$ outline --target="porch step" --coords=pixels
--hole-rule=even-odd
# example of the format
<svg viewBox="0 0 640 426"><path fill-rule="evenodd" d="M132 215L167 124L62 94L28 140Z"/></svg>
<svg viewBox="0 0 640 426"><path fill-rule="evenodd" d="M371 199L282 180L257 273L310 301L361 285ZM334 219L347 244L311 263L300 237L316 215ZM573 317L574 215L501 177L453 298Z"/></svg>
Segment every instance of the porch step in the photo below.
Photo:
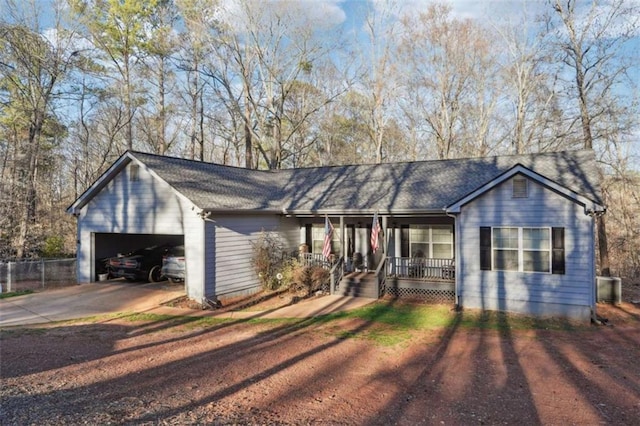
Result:
<svg viewBox="0 0 640 426"><path fill-rule="evenodd" d="M376 276L374 272L354 272L344 276L340 283L338 290L338 294L345 296L374 298L376 299L379 297L379 293Z"/></svg>

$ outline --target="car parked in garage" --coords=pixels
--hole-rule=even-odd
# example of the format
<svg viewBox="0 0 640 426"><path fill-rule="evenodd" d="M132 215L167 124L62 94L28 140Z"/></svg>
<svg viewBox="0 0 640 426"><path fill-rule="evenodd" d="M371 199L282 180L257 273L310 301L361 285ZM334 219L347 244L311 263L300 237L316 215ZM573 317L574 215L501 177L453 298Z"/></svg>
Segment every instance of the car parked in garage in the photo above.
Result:
<svg viewBox="0 0 640 426"><path fill-rule="evenodd" d="M172 282L182 282L185 278L185 249L183 245L179 245L171 248L163 258L162 267L162 275Z"/></svg>
<svg viewBox="0 0 640 426"><path fill-rule="evenodd" d="M126 255L122 256L113 257L109 259L109 273L111 277L116 278L122 277L130 281L135 281L142 280L152 282L157 282L161 280L162 276L162 264L163 258L170 250L172 246L164 245L156 245L136 250Z"/></svg>

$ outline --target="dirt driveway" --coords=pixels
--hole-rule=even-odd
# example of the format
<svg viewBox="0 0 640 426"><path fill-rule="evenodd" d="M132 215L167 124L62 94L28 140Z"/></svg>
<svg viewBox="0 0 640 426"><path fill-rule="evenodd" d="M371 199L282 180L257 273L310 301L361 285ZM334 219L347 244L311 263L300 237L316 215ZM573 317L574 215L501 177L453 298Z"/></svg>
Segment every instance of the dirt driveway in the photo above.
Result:
<svg viewBox="0 0 640 426"><path fill-rule="evenodd" d="M609 317L611 326L593 326L575 329L548 329L543 321L531 328L489 327L468 322L468 315L445 311L449 324L428 328L395 330L388 322L347 317L324 321L317 319L256 321L150 317L112 318L90 323L66 323L37 328L4 329L0 343L2 386L0 393L3 424L324 424L410 425L419 424L528 424L635 425L640 417L640 308L628 302L621 307L602 307L601 313Z"/></svg>

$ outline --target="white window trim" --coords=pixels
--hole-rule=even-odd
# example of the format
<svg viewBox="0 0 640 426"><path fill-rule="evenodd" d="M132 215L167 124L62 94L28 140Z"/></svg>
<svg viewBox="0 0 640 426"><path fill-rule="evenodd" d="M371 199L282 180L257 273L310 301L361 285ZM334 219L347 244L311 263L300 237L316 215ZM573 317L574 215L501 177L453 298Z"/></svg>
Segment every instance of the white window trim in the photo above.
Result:
<svg viewBox="0 0 640 426"><path fill-rule="evenodd" d="M417 243L427 244L429 252L425 254L425 258L433 259L433 247L434 243L433 238L433 227L439 227L446 228L451 232L449 233L451 240L447 243L441 243L439 242L434 244L449 244L451 248L449 256L449 260L454 258L454 252L455 248L454 246L453 225L415 225L409 225L409 253L410 257L413 257L413 251L412 246L414 242L412 236L411 229L428 229L428 241L414 241Z"/></svg>
<svg viewBox="0 0 640 426"><path fill-rule="evenodd" d="M526 226L522 227L512 226L498 226L496 227L491 227L491 269L496 271L511 272L536 273L543 274L552 274L552 256L553 252L552 245L552 231L551 227L544 227ZM515 250L517 249L508 249L497 247L493 244L494 238L494 229L518 229L518 270L516 271L508 269L500 269L495 266L495 254L496 250ZM549 247L547 250L539 249L524 249L523 244L523 229L542 229L547 230L548 234ZM549 267L547 271L524 271L524 258L523 253L526 251L548 251L548 261Z"/></svg>
<svg viewBox="0 0 640 426"><path fill-rule="evenodd" d="M319 247L322 247L324 243L324 238L325 224L313 224L311 234L312 241L311 250L313 251L315 244L315 242L319 242ZM333 254L337 254L337 252L341 252L340 228L334 228L332 235L331 251ZM322 230L317 234L319 238L315 238L317 230Z"/></svg>

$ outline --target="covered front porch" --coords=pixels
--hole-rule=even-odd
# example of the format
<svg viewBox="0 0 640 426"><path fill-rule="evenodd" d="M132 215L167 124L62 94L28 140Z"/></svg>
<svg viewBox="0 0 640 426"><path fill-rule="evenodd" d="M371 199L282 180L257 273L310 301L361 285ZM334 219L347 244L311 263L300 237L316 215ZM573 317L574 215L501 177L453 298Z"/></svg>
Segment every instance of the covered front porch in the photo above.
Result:
<svg viewBox="0 0 640 426"><path fill-rule="evenodd" d="M325 257L322 252L325 238L325 218L318 216L301 219L301 258L307 264L321 265L331 271L330 294L378 298L387 294L395 297L410 298L438 302L455 303L455 239L453 218L442 215L409 216L401 217L379 214L380 231L377 251L373 249L371 237L373 226L373 216L329 216L332 228L330 257Z"/></svg>

